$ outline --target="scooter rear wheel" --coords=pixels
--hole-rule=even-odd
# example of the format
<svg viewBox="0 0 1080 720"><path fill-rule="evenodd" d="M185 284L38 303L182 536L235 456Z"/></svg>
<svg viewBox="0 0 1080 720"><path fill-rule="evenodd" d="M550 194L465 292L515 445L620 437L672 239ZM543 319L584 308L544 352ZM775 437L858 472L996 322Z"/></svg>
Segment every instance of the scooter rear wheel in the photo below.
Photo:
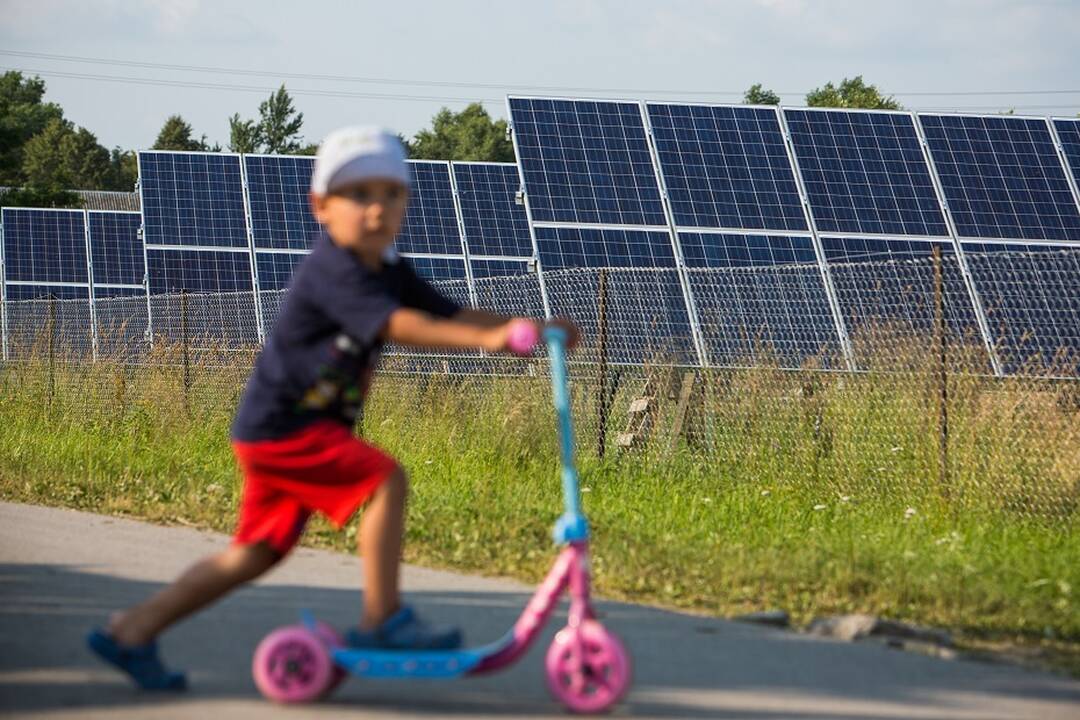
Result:
<svg viewBox="0 0 1080 720"><path fill-rule="evenodd" d="M593 620L588 620L575 627L566 627L558 632L547 652L545 667L548 687L557 700L570 710L577 713L599 713L610 709L625 693L631 683L631 666L629 657L618 637Z"/></svg>

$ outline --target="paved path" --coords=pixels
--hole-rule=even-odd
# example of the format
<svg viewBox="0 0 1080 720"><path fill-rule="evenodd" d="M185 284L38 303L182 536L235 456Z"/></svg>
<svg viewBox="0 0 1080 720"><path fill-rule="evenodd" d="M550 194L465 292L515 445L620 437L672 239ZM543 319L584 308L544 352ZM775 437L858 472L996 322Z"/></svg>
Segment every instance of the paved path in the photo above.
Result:
<svg viewBox="0 0 1080 720"><path fill-rule="evenodd" d="M299 708L274 706L259 697L249 672L252 649L270 628L293 621L301 605L336 624L349 624L357 606L358 569L355 557L303 548L258 584L241 591L168 633L162 641L168 661L188 669L192 688L187 694L165 698L140 694L83 650L82 635L111 609L138 600L183 569L194 558L227 545L223 535L176 527L165 527L71 511L0 503L0 716L41 718L261 718L515 718L566 717L543 688L542 659L547 637L513 668L493 676L452 681L347 681L329 702ZM1005 666L938 660L876 646L830 642L787 632L624 604L600 603L603 619L623 637L635 660L635 688L613 715L646 718L712 718L762 720L784 718L908 718L929 719L1080 718L1080 683ZM521 584L407 567L403 583L415 604L437 620L460 623L474 642L491 640L512 623L532 589Z"/></svg>

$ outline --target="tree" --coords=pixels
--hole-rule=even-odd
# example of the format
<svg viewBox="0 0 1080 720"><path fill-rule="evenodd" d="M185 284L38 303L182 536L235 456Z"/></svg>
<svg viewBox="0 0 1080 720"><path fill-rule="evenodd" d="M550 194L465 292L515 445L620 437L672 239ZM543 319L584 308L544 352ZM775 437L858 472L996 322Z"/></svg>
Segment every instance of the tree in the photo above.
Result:
<svg viewBox="0 0 1080 720"><path fill-rule="evenodd" d="M313 154L317 146L303 145L300 133L303 123L303 113L297 112L284 84L259 105L259 120L243 120L237 112L229 118L230 130L230 149L235 152L248 153L261 152L279 154Z"/></svg>
<svg viewBox="0 0 1080 720"><path fill-rule="evenodd" d="M806 104L811 107L858 108L863 109L901 109L901 105L891 96L885 98L875 86L866 84L861 75L850 79L845 78L837 88L831 82L808 93L806 97Z"/></svg>
<svg viewBox="0 0 1080 720"><path fill-rule="evenodd" d="M515 162L515 157L512 144L506 137L507 123L503 120L494 121L480 103L473 103L457 114L444 107L433 117L431 130L421 130L408 145L412 157L419 159L474 161Z"/></svg>
<svg viewBox="0 0 1080 720"><path fill-rule="evenodd" d="M283 85L259 106L260 119L258 127L259 137L266 153L286 154L298 151L301 147L301 137L299 133L303 123L303 113L296 112L291 98Z"/></svg>
<svg viewBox="0 0 1080 720"><path fill-rule="evenodd" d="M237 112L229 118L230 134L229 148L232 152L245 153L251 153L258 152L260 143L259 126L252 120L242 120Z"/></svg>
<svg viewBox="0 0 1080 720"><path fill-rule="evenodd" d="M24 145L34 136L41 132L50 121L62 119L63 113L60 107L54 103L44 103L45 83L40 77L25 78L21 72L9 71L0 76L0 185L17 186L26 182L22 175Z"/></svg>
<svg viewBox="0 0 1080 720"><path fill-rule="evenodd" d="M21 175L21 187L4 198L5 203L41 207L78 206L77 198L70 189L76 187L80 174L84 173L88 164L81 161L75 154L87 143L85 137L80 138L70 122L55 117L37 134L23 146L23 165Z"/></svg>
<svg viewBox="0 0 1080 720"><path fill-rule="evenodd" d="M70 121L54 119L24 146L23 179L28 186L39 188L55 187L69 189L101 189L110 173L110 153L98 143L96 137L84 128L76 128Z"/></svg>
<svg viewBox="0 0 1080 720"><path fill-rule="evenodd" d="M130 192L134 190L138 176L137 154L132 151L125 151L118 147L114 147L110 153L109 168L103 187L107 190Z"/></svg>
<svg viewBox="0 0 1080 720"><path fill-rule="evenodd" d="M205 134L199 139L194 139L192 126L183 119L179 114L168 116L152 148L156 150L189 151L205 151L209 150Z"/></svg>
<svg viewBox="0 0 1080 720"><path fill-rule="evenodd" d="M11 207L46 208L82 208L81 200L75 192L57 187L35 187L25 186L11 189L0 195L0 201L3 205Z"/></svg>
<svg viewBox="0 0 1080 720"><path fill-rule="evenodd" d="M752 86L744 93L743 100L744 104L765 105L780 105L780 97L774 92L770 90L764 89L761 83L757 83Z"/></svg>

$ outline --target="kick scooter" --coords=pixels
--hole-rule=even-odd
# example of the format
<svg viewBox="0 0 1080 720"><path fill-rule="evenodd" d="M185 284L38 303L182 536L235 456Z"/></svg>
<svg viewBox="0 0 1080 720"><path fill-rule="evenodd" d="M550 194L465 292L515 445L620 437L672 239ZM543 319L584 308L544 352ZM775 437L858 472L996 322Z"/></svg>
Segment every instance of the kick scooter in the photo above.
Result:
<svg viewBox="0 0 1080 720"><path fill-rule="evenodd" d="M555 543L563 547L555 563L513 627L496 641L480 647L446 651L362 649L346 647L332 628L304 611L300 624L279 628L265 637L257 647L253 661L253 675L260 692L269 699L285 703L308 702L327 695L349 674L372 678L449 678L490 673L507 667L522 657L539 635L565 589L570 597L567 625L556 634L545 656L546 683L557 700L574 713L600 713L612 707L630 687L631 661L619 638L600 624L591 607L588 553L589 529L581 508L578 478L573 458L573 441L565 353L568 333L561 328L548 326L543 331L550 357L550 371L558 423L565 509L554 528ZM524 355L538 340L536 326L523 322L511 330L511 349Z"/></svg>

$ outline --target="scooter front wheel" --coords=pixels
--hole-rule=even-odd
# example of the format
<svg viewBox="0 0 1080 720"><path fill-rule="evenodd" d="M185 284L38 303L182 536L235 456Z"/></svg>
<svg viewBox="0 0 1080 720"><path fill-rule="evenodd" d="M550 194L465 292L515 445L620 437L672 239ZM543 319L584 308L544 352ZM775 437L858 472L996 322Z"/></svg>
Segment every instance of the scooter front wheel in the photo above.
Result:
<svg viewBox="0 0 1080 720"><path fill-rule="evenodd" d="M270 700L281 703L302 703L317 699L332 687L335 667L324 642L303 625L282 627L266 636L257 647L253 658L252 669L254 680L261 693Z"/></svg>
<svg viewBox="0 0 1080 720"><path fill-rule="evenodd" d="M586 620L577 627L566 627L558 632L547 652L545 666L548 687L554 696L573 713L599 713L610 709L625 693L631 682L631 661L618 637L594 620Z"/></svg>

